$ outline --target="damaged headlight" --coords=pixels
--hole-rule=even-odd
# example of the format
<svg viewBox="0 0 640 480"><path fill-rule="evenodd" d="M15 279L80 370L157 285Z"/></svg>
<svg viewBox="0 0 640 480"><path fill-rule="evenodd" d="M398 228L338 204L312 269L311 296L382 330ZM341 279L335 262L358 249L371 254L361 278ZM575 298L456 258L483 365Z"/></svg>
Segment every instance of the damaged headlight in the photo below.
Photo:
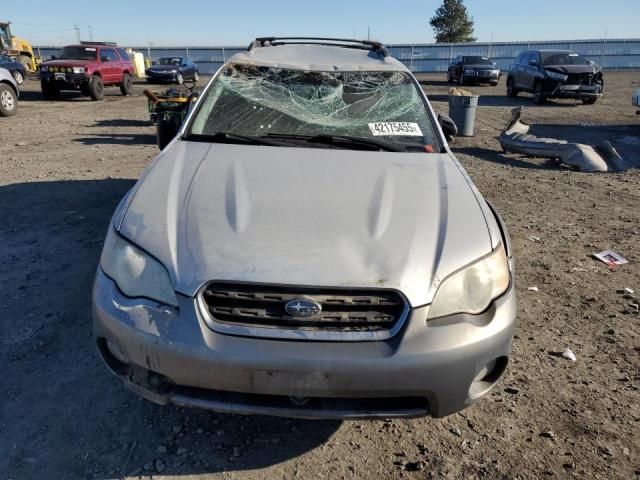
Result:
<svg viewBox="0 0 640 480"><path fill-rule="evenodd" d="M113 280L124 294L130 297L145 297L168 305L177 306L177 300L170 277L165 267L158 261L117 234L114 229L110 228L106 238L100 262L101 267L105 274Z"/></svg>
<svg viewBox="0 0 640 480"><path fill-rule="evenodd" d="M428 319L432 319L458 313L478 314L486 310L492 301L506 291L510 283L510 274L508 261L502 244L489 255L467 266L446 278L439 286L429 310Z"/></svg>
<svg viewBox="0 0 640 480"><path fill-rule="evenodd" d="M547 70L545 70L546 75L551 79L558 81L563 82L567 81L568 77L568 76L563 74Z"/></svg>
<svg viewBox="0 0 640 480"><path fill-rule="evenodd" d="M73 73L77 74L81 74L85 72L84 67L73 67Z"/></svg>

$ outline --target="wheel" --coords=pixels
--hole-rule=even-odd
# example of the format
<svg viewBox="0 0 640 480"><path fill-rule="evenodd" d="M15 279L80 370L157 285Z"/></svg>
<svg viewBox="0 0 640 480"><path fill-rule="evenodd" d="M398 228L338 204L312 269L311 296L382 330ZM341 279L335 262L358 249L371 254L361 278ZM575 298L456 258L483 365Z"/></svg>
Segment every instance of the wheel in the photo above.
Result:
<svg viewBox="0 0 640 480"><path fill-rule="evenodd" d="M21 63L25 68L27 72L31 72L33 71L31 58L25 55L20 55L17 57L17 61Z"/></svg>
<svg viewBox="0 0 640 480"><path fill-rule="evenodd" d="M467 81L467 80L463 73L461 73L459 79L459 83L461 86L466 85Z"/></svg>
<svg viewBox="0 0 640 480"><path fill-rule="evenodd" d="M543 92L543 87L542 83L538 81L534 84L533 99L534 103L538 105L544 104L546 100L546 97Z"/></svg>
<svg viewBox="0 0 640 480"><path fill-rule="evenodd" d="M194 74L194 81L196 84L199 80L199 75L198 71L195 71Z"/></svg>
<svg viewBox="0 0 640 480"><path fill-rule="evenodd" d="M12 75L18 85L22 85L24 81L24 76L21 71L17 70L16 70L12 72Z"/></svg>
<svg viewBox="0 0 640 480"><path fill-rule="evenodd" d="M123 80L121 85L120 86L120 90L123 96L127 96L131 94L133 89L133 81L131 75L128 73L124 73L123 76Z"/></svg>
<svg viewBox="0 0 640 480"><path fill-rule="evenodd" d="M156 127L157 140L157 144L160 150L163 150L173 139L177 133L180 127L180 124L175 118L167 119L160 117L162 118L157 118Z"/></svg>
<svg viewBox="0 0 640 480"><path fill-rule="evenodd" d="M518 95L518 91L515 87L515 83L513 79L514 78L508 78L507 83L507 96L513 98L517 97Z"/></svg>
<svg viewBox="0 0 640 480"><path fill-rule="evenodd" d="M0 84L0 116L6 117L15 115L17 111L18 102L16 92L12 88L12 87L6 84Z"/></svg>
<svg viewBox="0 0 640 480"><path fill-rule="evenodd" d="M98 75L94 75L91 80L89 86L89 93L92 100L97 101L102 100L104 96L104 85L102 80Z"/></svg>
<svg viewBox="0 0 640 480"><path fill-rule="evenodd" d="M584 98L582 99L582 103L585 105L592 105L596 103L598 99L598 97L593 97L591 98Z"/></svg>
<svg viewBox="0 0 640 480"><path fill-rule="evenodd" d="M497 81L493 81L495 82L490 82L490 85L495 87L496 86L497 86L499 82Z"/></svg>
<svg viewBox="0 0 640 480"><path fill-rule="evenodd" d="M58 88L53 84L49 82L43 81L41 83L41 90L43 95L46 100L55 100L59 98L59 94L60 92Z"/></svg>
<svg viewBox="0 0 640 480"><path fill-rule="evenodd" d="M184 78L182 74L180 73L178 73L176 77L176 81L178 85L182 85L184 82Z"/></svg>
<svg viewBox="0 0 640 480"><path fill-rule="evenodd" d="M452 75L451 70L448 70L447 73L447 82L451 84L453 83L453 79Z"/></svg>

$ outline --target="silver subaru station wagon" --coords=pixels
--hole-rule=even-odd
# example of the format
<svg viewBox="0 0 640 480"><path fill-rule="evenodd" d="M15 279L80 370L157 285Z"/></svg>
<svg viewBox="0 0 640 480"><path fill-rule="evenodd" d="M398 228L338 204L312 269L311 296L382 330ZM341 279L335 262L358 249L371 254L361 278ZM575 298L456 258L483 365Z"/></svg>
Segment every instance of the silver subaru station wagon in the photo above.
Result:
<svg viewBox="0 0 640 480"><path fill-rule="evenodd" d="M93 290L93 316L96 345L108 368L136 393L156 403L205 408L220 412L313 418L442 417L460 410L487 394L505 371L517 321L512 252L506 228L495 210L484 200L446 144L456 127L448 117L436 116L416 78L379 43L347 40L273 37L256 39L246 51L235 55L214 75L172 142L159 154L118 206L108 230Z"/></svg>

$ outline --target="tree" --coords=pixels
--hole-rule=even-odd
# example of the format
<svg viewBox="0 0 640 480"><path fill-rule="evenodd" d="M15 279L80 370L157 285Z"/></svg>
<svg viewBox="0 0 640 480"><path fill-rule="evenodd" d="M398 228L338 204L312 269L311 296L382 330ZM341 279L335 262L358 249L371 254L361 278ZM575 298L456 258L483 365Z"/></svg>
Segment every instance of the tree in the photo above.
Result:
<svg viewBox="0 0 640 480"><path fill-rule="evenodd" d="M430 19L430 24L434 30L437 43L449 43L472 42L477 39L473 37L474 29L474 24L473 19L469 14L462 0L444 0L443 4L436 10L435 16Z"/></svg>

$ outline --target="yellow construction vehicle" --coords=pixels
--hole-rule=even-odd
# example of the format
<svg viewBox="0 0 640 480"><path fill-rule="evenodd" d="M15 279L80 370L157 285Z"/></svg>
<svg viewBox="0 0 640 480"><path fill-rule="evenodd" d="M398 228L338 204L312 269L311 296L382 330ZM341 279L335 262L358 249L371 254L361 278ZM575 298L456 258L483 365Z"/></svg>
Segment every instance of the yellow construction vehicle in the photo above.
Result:
<svg viewBox="0 0 640 480"><path fill-rule="evenodd" d="M15 59L24 65L28 72L32 72L36 71L37 67L41 60L35 55L31 44L27 41L21 38L13 36L11 33L11 23L0 21L0 53Z"/></svg>

